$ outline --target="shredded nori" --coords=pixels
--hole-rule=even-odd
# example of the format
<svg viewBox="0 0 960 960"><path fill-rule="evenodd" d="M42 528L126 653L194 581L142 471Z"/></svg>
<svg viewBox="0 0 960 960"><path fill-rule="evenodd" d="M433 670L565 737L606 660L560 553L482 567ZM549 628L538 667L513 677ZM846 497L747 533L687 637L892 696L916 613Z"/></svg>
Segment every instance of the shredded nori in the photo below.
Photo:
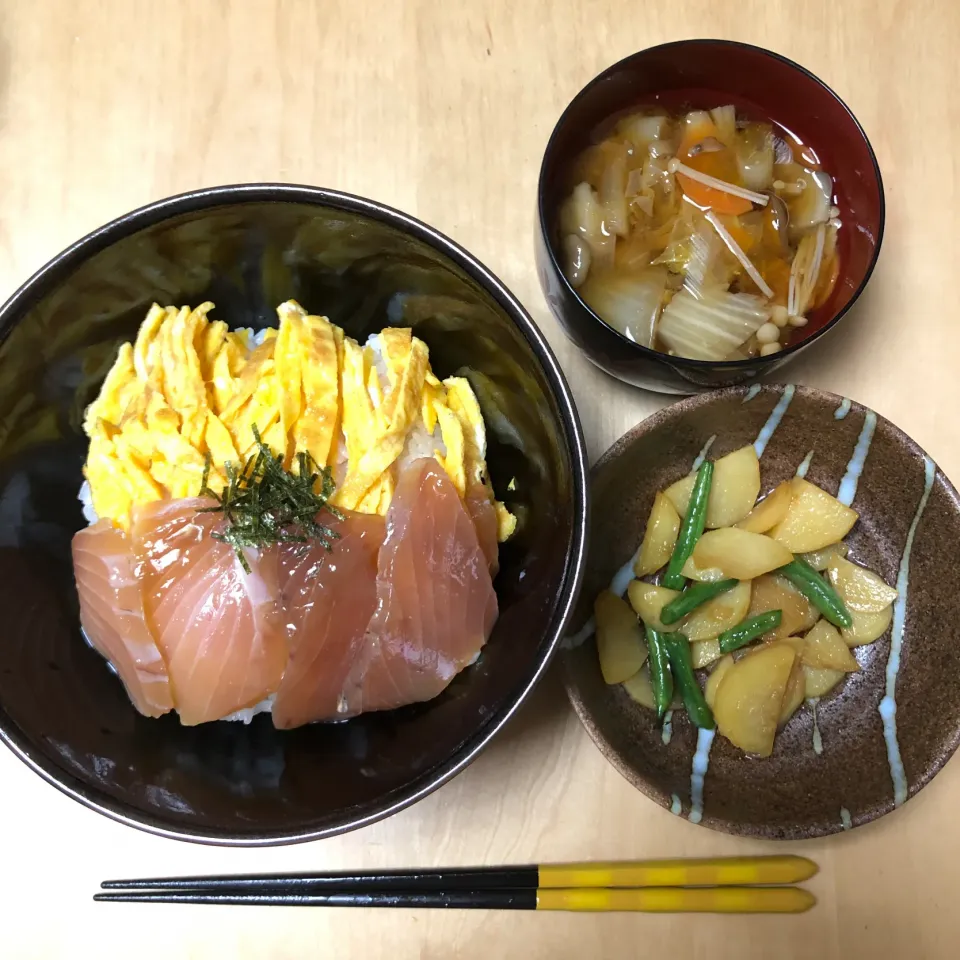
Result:
<svg viewBox="0 0 960 960"><path fill-rule="evenodd" d="M336 485L329 467L320 468L309 452L299 452L296 457L297 473L284 469L282 456L274 455L264 443L257 427L252 427L258 450L241 463L224 464L227 482L222 494L217 494L208 485L212 457L207 453L199 496L216 500L216 506L204 508L200 512L222 512L227 520L224 529L211 534L215 539L233 546L244 570L249 573L251 569L243 552L244 547L261 548L270 544L319 542L328 551L332 549L332 541L339 538L339 533L317 522L317 517L323 509L342 521L343 515L328 502Z"/></svg>

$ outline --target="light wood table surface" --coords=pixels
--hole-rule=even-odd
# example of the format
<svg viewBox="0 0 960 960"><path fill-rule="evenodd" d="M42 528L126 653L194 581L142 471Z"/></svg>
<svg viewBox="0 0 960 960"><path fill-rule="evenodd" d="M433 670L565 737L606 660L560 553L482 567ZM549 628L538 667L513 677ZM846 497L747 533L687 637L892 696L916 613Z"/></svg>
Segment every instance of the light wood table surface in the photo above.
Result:
<svg viewBox="0 0 960 960"><path fill-rule="evenodd" d="M242 181L280 180L328 186L376 198L426 220L474 252L520 296L553 345L576 395L592 458L666 399L627 388L596 371L565 341L541 297L532 261L534 193L542 150L559 112L586 81L619 57L652 44L687 36L731 37L774 48L810 68L843 96L871 136L886 182L887 232L880 264L868 291L841 330L790 368L792 379L855 397L904 427L954 478L960 478L958 160L960 153L960 3L811 0L798 4L756 0L580 0L435 0L4 0L0 7L0 290L4 296L71 241L126 210L193 187ZM956 957L960 935L960 760L954 760L914 801L881 822L823 841L778 846L735 839L690 824L653 805L621 778L593 747L551 676L512 724L466 772L424 801L383 823L324 843L260 850L214 849L159 839L113 823L61 795L0 749L0 958L364 958L540 957L883 958ZM805 853L819 862L816 910L798 918L693 917L113 906L92 904L90 896L103 877L182 873L517 862L541 860L761 853L775 850Z"/></svg>

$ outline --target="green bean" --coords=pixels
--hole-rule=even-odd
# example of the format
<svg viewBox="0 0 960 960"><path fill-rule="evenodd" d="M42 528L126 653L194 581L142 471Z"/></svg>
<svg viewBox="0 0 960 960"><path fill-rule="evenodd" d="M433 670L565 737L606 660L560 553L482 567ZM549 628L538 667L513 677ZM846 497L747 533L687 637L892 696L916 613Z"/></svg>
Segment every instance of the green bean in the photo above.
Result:
<svg viewBox="0 0 960 960"><path fill-rule="evenodd" d="M747 620L720 634L718 640L721 653L727 654L744 646L779 626L782 619L782 611L778 609L765 612Z"/></svg>
<svg viewBox="0 0 960 960"><path fill-rule="evenodd" d="M645 625L645 629L649 658L649 665L651 685L658 716L662 717L669 708L673 698L674 690L674 682L666 647L664 635Z"/></svg>
<svg viewBox="0 0 960 960"><path fill-rule="evenodd" d="M703 533L713 472L713 462L704 461L697 473L686 512L675 547L662 581L663 585L671 589L682 589L685 582L681 570L692 553L697 542Z"/></svg>
<svg viewBox="0 0 960 960"><path fill-rule="evenodd" d="M693 670L690 644L685 634L673 632L663 637L675 681L680 692L689 717L696 726L705 729L715 729L715 722L713 714L705 699Z"/></svg>
<svg viewBox="0 0 960 960"><path fill-rule="evenodd" d="M852 626L852 618L842 599L828 582L812 567L806 561L796 558L775 572L785 577L820 611L829 622L840 628L848 628Z"/></svg>
<svg viewBox="0 0 960 960"><path fill-rule="evenodd" d="M734 578L711 582L701 582L690 585L680 594L663 607L660 616L661 622L666 625L673 624L707 601L735 587L740 582Z"/></svg>

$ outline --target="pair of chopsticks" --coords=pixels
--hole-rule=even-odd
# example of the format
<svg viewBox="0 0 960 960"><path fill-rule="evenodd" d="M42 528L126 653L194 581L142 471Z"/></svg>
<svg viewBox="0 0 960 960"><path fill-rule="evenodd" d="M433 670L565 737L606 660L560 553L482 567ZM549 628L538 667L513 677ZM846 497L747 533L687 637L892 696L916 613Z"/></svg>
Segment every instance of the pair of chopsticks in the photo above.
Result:
<svg viewBox="0 0 960 960"><path fill-rule="evenodd" d="M210 903L242 905L325 906L596 911L727 913L803 913L816 903L811 892L793 885L815 875L818 866L806 858L789 855L707 859L569 863L498 867L431 869L394 872L330 873L302 875L217 876L105 881L93 900L119 902Z"/></svg>

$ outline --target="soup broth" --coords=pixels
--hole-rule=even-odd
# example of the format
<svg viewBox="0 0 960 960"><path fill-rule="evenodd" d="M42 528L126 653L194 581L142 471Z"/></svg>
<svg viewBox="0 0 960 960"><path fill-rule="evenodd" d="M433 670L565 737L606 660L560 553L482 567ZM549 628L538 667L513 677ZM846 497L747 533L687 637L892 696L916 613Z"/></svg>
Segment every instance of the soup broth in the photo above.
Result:
<svg viewBox="0 0 960 960"><path fill-rule="evenodd" d="M568 190L559 212L557 240L564 273L582 298L605 322L636 343L676 356L708 361L727 361L772 355L804 336L814 312L829 299L840 271L838 237L841 227L832 178L811 147L785 128L728 103L708 109L671 109L660 102L611 119L572 164Z"/></svg>

